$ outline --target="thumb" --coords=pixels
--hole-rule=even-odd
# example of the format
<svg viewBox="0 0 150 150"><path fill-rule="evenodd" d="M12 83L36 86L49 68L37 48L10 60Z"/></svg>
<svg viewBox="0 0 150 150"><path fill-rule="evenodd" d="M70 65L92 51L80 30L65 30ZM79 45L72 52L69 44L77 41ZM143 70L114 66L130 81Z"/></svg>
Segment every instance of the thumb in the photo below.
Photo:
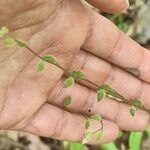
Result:
<svg viewBox="0 0 150 150"><path fill-rule="evenodd" d="M118 13L123 11L129 7L129 1L127 0L86 0L86 1L95 7L96 7L101 10L109 13Z"/></svg>

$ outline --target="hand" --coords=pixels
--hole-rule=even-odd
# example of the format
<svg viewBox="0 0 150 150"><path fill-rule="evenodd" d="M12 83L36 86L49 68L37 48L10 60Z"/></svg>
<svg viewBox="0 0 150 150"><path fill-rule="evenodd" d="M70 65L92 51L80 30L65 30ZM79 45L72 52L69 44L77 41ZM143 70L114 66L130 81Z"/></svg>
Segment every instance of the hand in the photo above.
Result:
<svg viewBox="0 0 150 150"><path fill-rule="evenodd" d="M145 106L150 108L149 94L150 92L150 68L148 64L150 63L150 52L133 41L116 28L111 22L88 8L76 0L67 1L63 0L27 0L26 2L18 1L15 2L2 0L0 3L0 12L1 20L0 27L7 26L11 31L12 36L25 40L32 49L40 55L47 54L55 55L61 64L67 69L81 69L90 79L98 84L105 82L111 85L123 95L129 98L139 97L143 99ZM91 89L77 83L72 88L63 88L63 72L59 69L52 65L48 64L43 72L37 74L36 65L39 59L27 50L22 48L5 46L1 39L0 44L0 66L1 70L0 75L0 129L20 130L43 136L66 140L77 141L82 140L84 133L84 122L86 115L99 114L103 115L104 129L104 136L100 141L92 140L91 143L101 142L102 143L112 141L117 137L119 130L124 130L133 131L144 130L149 124L149 115L139 109L135 117L131 117L128 111L129 106L114 101L107 98L101 102L97 102L95 93ZM66 96L71 96L73 101L68 109L64 108L63 101ZM115 11L115 5L111 9L99 3L93 3L105 10ZM93 121L90 126L95 130L100 128L101 124ZM136 75L136 77L127 72L129 71ZM125 7L121 6L120 10ZM120 3L124 1L120 0ZM106 1L111 2L111 0Z"/></svg>

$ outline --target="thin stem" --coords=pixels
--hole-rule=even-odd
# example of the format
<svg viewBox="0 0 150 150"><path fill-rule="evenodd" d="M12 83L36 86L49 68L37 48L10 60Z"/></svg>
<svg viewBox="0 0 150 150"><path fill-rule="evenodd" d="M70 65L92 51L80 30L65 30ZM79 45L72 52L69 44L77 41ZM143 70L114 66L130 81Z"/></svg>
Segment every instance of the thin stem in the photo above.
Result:
<svg viewBox="0 0 150 150"><path fill-rule="evenodd" d="M107 97L117 101L131 105L132 105L132 100L129 100L125 98L115 90L113 88L112 90L108 91L110 90L106 90L107 96ZM33 50L28 46L26 44L23 46L27 49L37 57L42 60L53 65L54 65L64 71L64 73L68 76L69 76L72 74L64 68L55 61L54 63L47 61ZM82 78L79 80L84 81L85 81L93 86L95 86L98 90L100 87L100 85L98 85L87 78ZM150 113L150 109L147 108L143 106L138 106L138 108L147 112ZM22 43L18 40L14 38L13 38L17 43L21 44Z"/></svg>
<svg viewBox="0 0 150 150"><path fill-rule="evenodd" d="M104 127L102 119L100 122L101 122L101 128L93 132L93 135L100 131L102 131L103 133L104 129L103 130Z"/></svg>

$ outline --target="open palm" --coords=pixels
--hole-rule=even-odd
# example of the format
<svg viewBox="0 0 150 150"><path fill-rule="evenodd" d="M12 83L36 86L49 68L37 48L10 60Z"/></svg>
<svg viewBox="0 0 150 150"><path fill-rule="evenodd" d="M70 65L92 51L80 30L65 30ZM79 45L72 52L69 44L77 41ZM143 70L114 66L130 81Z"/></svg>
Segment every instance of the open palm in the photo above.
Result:
<svg viewBox="0 0 150 150"><path fill-rule="evenodd" d="M129 98L139 97L143 99L145 105L150 108L149 94L150 90L150 61L150 52L133 41L116 28L113 24L103 17L88 8L77 0L31 0L15 2L2 0L0 3L0 14L1 18L0 27L6 26L11 30L11 34L16 37L27 41L28 45L33 48L38 55L50 54L54 55L62 66L67 69L76 70L82 70L93 81L98 84L105 82L111 84L117 90L125 96ZM128 106L106 98L105 100L98 103L94 92L86 86L77 83L72 87L67 89L63 87L63 71L52 65L48 64L43 72L37 73L36 66L39 59L27 50L23 48L5 46L1 39L0 44L0 66L1 70L0 75L0 128L4 129L19 130L53 138L66 140L79 141L83 138L84 132L84 122L86 115L95 114L101 114L104 119L104 136L100 142L107 142L113 140L117 137L119 129L124 130L144 130L149 124L149 114L139 110L134 118L129 115L128 110ZM69 108L64 108L63 101L67 96L71 96L73 101ZM101 124L93 121L92 126L93 130L100 128ZM97 143L96 138L90 143ZM135 76L131 75L132 72Z"/></svg>

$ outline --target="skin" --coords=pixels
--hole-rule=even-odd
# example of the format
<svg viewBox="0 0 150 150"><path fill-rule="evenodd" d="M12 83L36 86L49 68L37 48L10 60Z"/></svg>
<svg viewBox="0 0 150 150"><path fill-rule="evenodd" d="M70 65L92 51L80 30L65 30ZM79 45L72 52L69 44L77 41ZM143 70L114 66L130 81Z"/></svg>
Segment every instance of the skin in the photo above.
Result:
<svg viewBox="0 0 150 150"><path fill-rule="evenodd" d="M25 40L28 44L37 53L41 55L48 54L54 55L62 66L67 69L79 69L86 73L89 79L99 84L104 82L110 84L123 95L129 98L133 98L137 97L142 98L146 107L150 108L150 65L150 52L136 43L120 31L112 23L89 8L77 0L25 0L13 2L16 0L0 0L0 27L7 26L10 30L12 36ZM0 129L17 130L62 140L81 141L84 135L84 121L87 115L98 114L102 115L104 124L104 137L98 142L94 136L90 144L103 143L112 141L117 137L119 130L138 131L146 129L149 124L149 114L138 109L136 117L131 117L128 110L129 106L117 102L106 98L106 99L98 103L96 99L96 93L87 86L76 83L72 88L63 88L63 71L50 64L46 64L46 68L43 72L37 73L36 64L40 60L24 48L10 47L3 44L2 39L0 39ZM94 5L103 10L111 12L116 12L121 11L129 5L122 0L116 2L111 0L107 0L105 4L100 1L87 0ZM64 108L63 101L66 96L72 96L72 103L69 108ZM100 123L93 121L91 123L91 130L95 131L101 127ZM138 72L138 76L133 76L127 70ZM112 2L112 6L107 6Z"/></svg>

